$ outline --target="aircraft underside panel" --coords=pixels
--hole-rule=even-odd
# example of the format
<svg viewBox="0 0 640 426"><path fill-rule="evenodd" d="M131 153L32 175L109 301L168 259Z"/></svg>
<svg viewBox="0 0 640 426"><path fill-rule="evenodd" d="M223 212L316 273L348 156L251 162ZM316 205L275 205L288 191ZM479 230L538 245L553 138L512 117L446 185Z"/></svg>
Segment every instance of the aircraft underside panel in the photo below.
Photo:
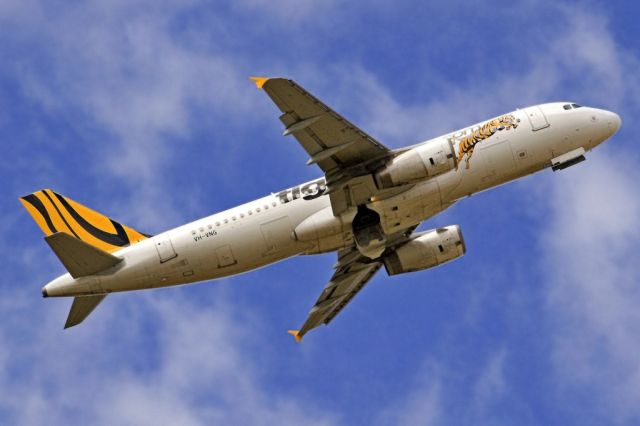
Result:
<svg viewBox="0 0 640 426"><path fill-rule="evenodd" d="M384 200L372 202L369 206L381 215L381 224L385 233L390 234L415 225L429 217L433 216L442 210L442 205L440 191L437 181L435 179L416 185L412 188L396 196Z"/></svg>
<svg viewBox="0 0 640 426"><path fill-rule="evenodd" d="M155 242L155 246L159 257L160 263L166 262L178 256L175 251L172 243L170 239L167 237L159 239Z"/></svg>
<svg viewBox="0 0 640 426"><path fill-rule="evenodd" d="M285 216L262 224L260 228L267 248L265 255L269 255L276 252L286 249L295 243L291 237L293 231L290 220L288 216Z"/></svg>
<svg viewBox="0 0 640 426"><path fill-rule="evenodd" d="M218 263L218 267L221 268L233 265L237 263L237 262L234 256L230 245L225 245L216 249L215 251Z"/></svg>

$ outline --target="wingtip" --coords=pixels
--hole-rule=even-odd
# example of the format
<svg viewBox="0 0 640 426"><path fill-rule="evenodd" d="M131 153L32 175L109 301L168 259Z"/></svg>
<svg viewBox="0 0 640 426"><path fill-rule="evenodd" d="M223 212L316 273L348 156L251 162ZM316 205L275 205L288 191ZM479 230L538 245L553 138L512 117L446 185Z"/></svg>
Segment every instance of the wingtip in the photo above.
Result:
<svg viewBox="0 0 640 426"><path fill-rule="evenodd" d="M288 333L294 336L296 343L300 343L302 339L302 335L301 335L299 330L288 330Z"/></svg>
<svg viewBox="0 0 640 426"><path fill-rule="evenodd" d="M263 77L253 76L249 79L255 82L256 86L258 89L262 89L264 85L270 79L267 77Z"/></svg>

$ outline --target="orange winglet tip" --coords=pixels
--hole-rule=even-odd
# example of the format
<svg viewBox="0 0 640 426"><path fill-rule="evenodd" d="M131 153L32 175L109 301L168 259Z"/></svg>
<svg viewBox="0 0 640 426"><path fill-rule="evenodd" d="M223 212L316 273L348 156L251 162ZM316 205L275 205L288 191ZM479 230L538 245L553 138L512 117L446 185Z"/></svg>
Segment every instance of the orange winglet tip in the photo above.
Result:
<svg viewBox="0 0 640 426"><path fill-rule="evenodd" d="M300 343L302 338L302 335L300 335L300 331L298 330L288 330L288 333L294 336L296 343Z"/></svg>
<svg viewBox="0 0 640 426"><path fill-rule="evenodd" d="M251 80L255 82L257 88L261 89L264 85L269 79L268 77L259 77L253 76L255 77L250 77Z"/></svg>

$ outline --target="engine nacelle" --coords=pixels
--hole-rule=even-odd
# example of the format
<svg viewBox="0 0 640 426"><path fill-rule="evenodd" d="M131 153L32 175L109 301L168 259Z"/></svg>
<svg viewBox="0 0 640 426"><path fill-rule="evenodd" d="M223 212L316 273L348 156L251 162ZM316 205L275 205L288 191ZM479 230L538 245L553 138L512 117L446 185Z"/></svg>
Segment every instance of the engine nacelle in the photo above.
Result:
<svg viewBox="0 0 640 426"><path fill-rule="evenodd" d="M462 256L466 251L466 249L459 225L453 225L421 233L415 234L411 240L405 244L399 247L393 252L384 257L383 261L388 275L393 275L427 269L440 265Z"/></svg>
<svg viewBox="0 0 640 426"><path fill-rule="evenodd" d="M374 175L377 185L381 188L389 188L395 186L412 183L442 174L456 167L456 158L452 144L446 138L442 138L422 144L403 153L394 158L381 170Z"/></svg>

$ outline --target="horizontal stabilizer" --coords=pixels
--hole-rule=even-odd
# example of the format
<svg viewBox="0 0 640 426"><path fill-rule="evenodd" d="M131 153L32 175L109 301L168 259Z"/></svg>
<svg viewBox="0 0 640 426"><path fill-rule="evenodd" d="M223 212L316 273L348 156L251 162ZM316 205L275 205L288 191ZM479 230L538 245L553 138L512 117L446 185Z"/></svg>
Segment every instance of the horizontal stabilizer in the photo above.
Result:
<svg viewBox="0 0 640 426"><path fill-rule="evenodd" d="M105 270L118 264L122 259L91 245L68 234L63 232L58 232L44 238L46 241L74 279L75 278L92 275Z"/></svg>
<svg viewBox="0 0 640 426"><path fill-rule="evenodd" d="M80 296L74 298L67 320L64 327L66 329L81 323L100 303L107 296L103 294L103 295Z"/></svg>

